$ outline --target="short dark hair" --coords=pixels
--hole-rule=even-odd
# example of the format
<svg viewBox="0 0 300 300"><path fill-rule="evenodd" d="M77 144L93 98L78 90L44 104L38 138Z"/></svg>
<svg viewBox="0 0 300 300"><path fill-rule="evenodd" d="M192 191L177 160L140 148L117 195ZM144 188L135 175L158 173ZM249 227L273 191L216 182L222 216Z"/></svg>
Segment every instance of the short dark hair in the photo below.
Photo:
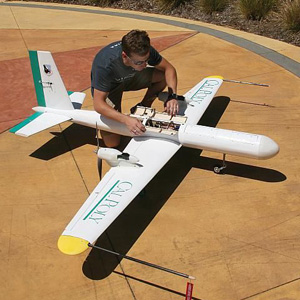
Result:
<svg viewBox="0 0 300 300"><path fill-rule="evenodd" d="M136 30L132 30L124 36L123 35L122 42L122 50L129 56L133 53L143 56L147 54L150 50L150 39L146 31Z"/></svg>

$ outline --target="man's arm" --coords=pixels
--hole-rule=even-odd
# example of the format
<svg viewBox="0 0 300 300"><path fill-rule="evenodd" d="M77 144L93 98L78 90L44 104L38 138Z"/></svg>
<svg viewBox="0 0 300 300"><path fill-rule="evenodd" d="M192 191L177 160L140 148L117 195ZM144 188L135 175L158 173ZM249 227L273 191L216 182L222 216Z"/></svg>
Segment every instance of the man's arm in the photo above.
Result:
<svg viewBox="0 0 300 300"><path fill-rule="evenodd" d="M165 74L166 83L171 93L177 93L177 73L175 67L169 62L164 58L162 58L161 62L157 65L154 67L164 72Z"/></svg>
<svg viewBox="0 0 300 300"><path fill-rule="evenodd" d="M117 111L110 106L106 103L106 99L108 95L108 92L104 92L96 89L94 89L94 100L93 102L95 111L104 116L111 119L121 123L125 124L132 134L136 135L140 135L141 134L145 131L145 128L143 124L137 119L123 114Z"/></svg>
<svg viewBox="0 0 300 300"><path fill-rule="evenodd" d="M162 58L161 62L157 65L154 67L164 72L165 74L165 78L168 89L168 91L170 95L178 93L177 92L177 74L176 70L173 65L164 58ZM176 115L178 112L179 108L178 103L176 99L170 99L170 100L166 102L165 112L166 110L169 114Z"/></svg>

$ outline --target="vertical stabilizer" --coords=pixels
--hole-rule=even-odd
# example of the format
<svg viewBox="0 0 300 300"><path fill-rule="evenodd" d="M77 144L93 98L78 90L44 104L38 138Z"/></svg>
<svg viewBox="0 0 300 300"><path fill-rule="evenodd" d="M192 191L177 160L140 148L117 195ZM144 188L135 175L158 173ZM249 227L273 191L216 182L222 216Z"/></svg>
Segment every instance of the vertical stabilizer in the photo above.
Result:
<svg viewBox="0 0 300 300"><path fill-rule="evenodd" d="M74 108L70 99L67 91L62 80L52 56L50 52L46 51L29 51L30 59L37 99L39 106L48 107L57 109L68 110L73 110Z"/></svg>

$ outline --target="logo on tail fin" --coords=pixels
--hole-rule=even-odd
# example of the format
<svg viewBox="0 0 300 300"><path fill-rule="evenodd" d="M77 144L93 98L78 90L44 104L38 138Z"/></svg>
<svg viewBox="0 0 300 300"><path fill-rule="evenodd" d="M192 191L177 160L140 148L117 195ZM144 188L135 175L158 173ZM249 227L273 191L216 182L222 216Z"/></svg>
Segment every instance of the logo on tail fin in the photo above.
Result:
<svg viewBox="0 0 300 300"><path fill-rule="evenodd" d="M53 72L51 69L51 65L45 64L43 66L45 74L49 76L50 76L54 73Z"/></svg>

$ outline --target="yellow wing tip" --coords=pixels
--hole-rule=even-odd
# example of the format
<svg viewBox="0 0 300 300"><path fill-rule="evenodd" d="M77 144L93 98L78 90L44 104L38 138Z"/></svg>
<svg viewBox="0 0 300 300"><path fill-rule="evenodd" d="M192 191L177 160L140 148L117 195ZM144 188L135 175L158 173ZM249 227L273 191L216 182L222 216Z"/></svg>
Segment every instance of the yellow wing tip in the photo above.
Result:
<svg viewBox="0 0 300 300"><path fill-rule="evenodd" d="M83 239L71 236L67 236L63 235L59 237L57 245L58 245L58 249L63 253L69 255L75 255L79 254L83 252L90 247L88 246L89 242Z"/></svg>
<svg viewBox="0 0 300 300"><path fill-rule="evenodd" d="M217 75L215 76L209 76L206 78L218 78L223 80L224 78L224 77Z"/></svg>

